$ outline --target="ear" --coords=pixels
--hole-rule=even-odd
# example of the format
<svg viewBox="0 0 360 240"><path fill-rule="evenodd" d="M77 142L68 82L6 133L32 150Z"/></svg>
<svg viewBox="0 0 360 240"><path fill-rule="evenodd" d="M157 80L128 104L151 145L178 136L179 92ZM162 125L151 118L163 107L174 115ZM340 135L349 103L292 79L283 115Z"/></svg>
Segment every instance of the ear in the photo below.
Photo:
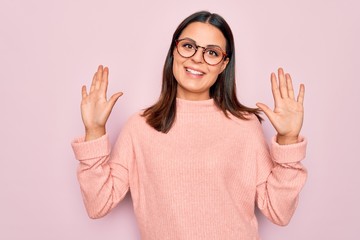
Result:
<svg viewBox="0 0 360 240"><path fill-rule="evenodd" d="M221 66L220 72L218 73L220 74L225 70L227 65L229 62L229 58L227 57L223 62Z"/></svg>

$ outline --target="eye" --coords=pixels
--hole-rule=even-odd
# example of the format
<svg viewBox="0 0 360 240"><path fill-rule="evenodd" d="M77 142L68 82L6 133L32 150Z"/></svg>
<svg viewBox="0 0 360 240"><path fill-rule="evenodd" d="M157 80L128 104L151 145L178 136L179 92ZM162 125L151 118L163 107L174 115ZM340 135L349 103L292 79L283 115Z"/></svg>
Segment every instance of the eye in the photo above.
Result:
<svg viewBox="0 0 360 240"><path fill-rule="evenodd" d="M184 48L190 49L194 49L194 46L190 43L185 43L181 46Z"/></svg>
<svg viewBox="0 0 360 240"><path fill-rule="evenodd" d="M219 57L221 54L219 50L215 49L208 49L205 51L207 52L205 53L211 57Z"/></svg>

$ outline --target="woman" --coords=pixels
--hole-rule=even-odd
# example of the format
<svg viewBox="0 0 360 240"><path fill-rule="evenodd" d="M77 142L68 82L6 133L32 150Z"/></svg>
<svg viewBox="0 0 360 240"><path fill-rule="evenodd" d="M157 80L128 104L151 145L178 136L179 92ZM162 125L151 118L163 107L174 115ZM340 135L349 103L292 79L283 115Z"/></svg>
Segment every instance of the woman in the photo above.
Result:
<svg viewBox="0 0 360 240"><path fill-rule="evenodd" d="M274 112L262 103L256 104L270 120L277 132L271 143L270 150L265 141L260 124L259 110L246 107L239 103L236 96L235 77L235 53L233 37L229 26L221 16L207 12L197 12L185 19L175 31L164 66L162 89L158 102L144 111L132 116L124 126L112 151L105 129L105 124L116 101L123 93L116 93L107 102L108 68L100 66L94 76L89 94L84 85L82 91L82 117L85 127L85 137L77 139L72 143L76 158L80 161L78 176L87 212L92 219L102 217L118 204L130 189L142 239L259 239L257 221L254 212L256 203L263 214L276 224L286 225L295 211L299 193L306 179L306 171L300 162L305 157L306 141L299 135L303 119L304 86L302 84L296 101L290 76L279 68L278 75L270 74L275 104Z"/></svg>

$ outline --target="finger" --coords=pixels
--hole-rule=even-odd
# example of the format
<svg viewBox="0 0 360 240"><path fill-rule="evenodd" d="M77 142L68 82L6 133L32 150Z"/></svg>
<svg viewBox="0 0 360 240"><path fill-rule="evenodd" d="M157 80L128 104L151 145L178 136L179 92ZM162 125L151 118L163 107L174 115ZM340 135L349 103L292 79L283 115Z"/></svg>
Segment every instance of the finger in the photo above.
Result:
<svg viewBox="0 0 360 240"><path fill-rule="evenodd" d="M272 119L274 118L274 114L272 110L265 104L261 103L256 103L256 106L260 108L265 114L269 119L272 123Z"/></svg>
<svg viewBox="0 0 360 240"><path fill-rule="evenodd" d="M101 82L103 71L103 66L101 65L99 65L98 70L96 74L95 89L96 90L98 90L100 88Z"/></svg>
<svg viewBox="0 0 360 240"><path fill-rule="evenodd" d="M288 93L289 98L294 99L294 91L292 81L290 74L285 74L286 81Z"/></svg>
<svg viewBox="0 0 360 240"><path fill-rule="evenodd" d="M98 72L94 73L91 85L90 89L90 93L94 91L95 89L96 77L97 73Z"/></svg>
<svg viewBox="0 0 360 240"><path fill-rule="evenodd" d="M277 81L275 73L271 73L271 84L273 96L275 104L275 107L277 103L280 99L281 101L281 96L278 84L277 85Z"/></svg>
<svg viewBox="0 0 360 240"><path fill-rule="evenodd" d="M297 99L298 102L302 104L303 104L304 100L305 91L305 87L304 84L300 84L300 88L299 93Z"/></svg>
<svg viewBox="0 0 360 240"><path fill-rule="evenodd" d="M87 96L86 86L84 84L82 87L82 99L86 98Z"/></svg>
<svg viewBox="0 0 360 240"><path fill-rule="evenodd" d="M100 89L101 93L105 96L106 99L106 95L108 84L108 78L109 70L106 66L103 71L101 85L100 84Z"/></svg>
<svg viewBox="0 0 360 240"><path fill-rule="evenodd" d="M282 68L279 68L278 71L279 85L280 91L282 98L287 98L288 96L288 91L286 83L286 78L285 80L284 72Z"/></svg>

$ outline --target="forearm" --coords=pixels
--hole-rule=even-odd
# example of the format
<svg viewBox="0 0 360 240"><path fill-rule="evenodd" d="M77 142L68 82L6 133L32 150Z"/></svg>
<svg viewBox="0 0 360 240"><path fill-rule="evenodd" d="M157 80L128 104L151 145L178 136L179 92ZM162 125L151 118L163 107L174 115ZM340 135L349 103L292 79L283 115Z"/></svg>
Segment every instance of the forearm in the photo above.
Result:
<svg viewBox="0 0 360 240"><path fill-rule="evenodd" d="M307 142L303 137L299 137L296 144L281 145L276 142L276 138L274 137L271 142L271 153L268 157L268 162L271 163L270 168L267 168L268 173L266 177L262 177L257 187L257 203L262 212L271 220L275 223L281 225L286 225L290 220L296 208L299 194L306 181L307 175L307 171L300 161L305 159Z"/></svg>
<svg viewBox="0 0 360 240"><path fill-rule="evenodd" d="M80 164L77 176L78 176L78 179L82 193L84 204L86 208L88 214L90 218L99 218L105 215L109 212L125 197L128 187L125 183L117 182L112 175L111 169L108 163L103 163L95 166L91 168L84 167ZM103 159L99 159L99 163L103 161Z"/></svg>
<svg viewBox="0 0 360 240"><path fill-rule="evenodd" d="M296 209L298 201L299 194L305 183L307 176L306 169L299 163L293 163L291 164L276 164L272 170L266 182L263 183L257 187L257 203L259 208L266 217L276 224L283 226L289 223Z"/></svg>
<svg viewBox="0 0 360 240"><path fill-rule="evenodd" d="M86 209L90 218L98 218L107 214L125 195L128 189L127 174L126 170L118 169L112 167L110 156L110 151L111 147L107 135L93 141L85 142L81 139L72 143L75 155L79 161L79 165L77 175Z"/></svg>

